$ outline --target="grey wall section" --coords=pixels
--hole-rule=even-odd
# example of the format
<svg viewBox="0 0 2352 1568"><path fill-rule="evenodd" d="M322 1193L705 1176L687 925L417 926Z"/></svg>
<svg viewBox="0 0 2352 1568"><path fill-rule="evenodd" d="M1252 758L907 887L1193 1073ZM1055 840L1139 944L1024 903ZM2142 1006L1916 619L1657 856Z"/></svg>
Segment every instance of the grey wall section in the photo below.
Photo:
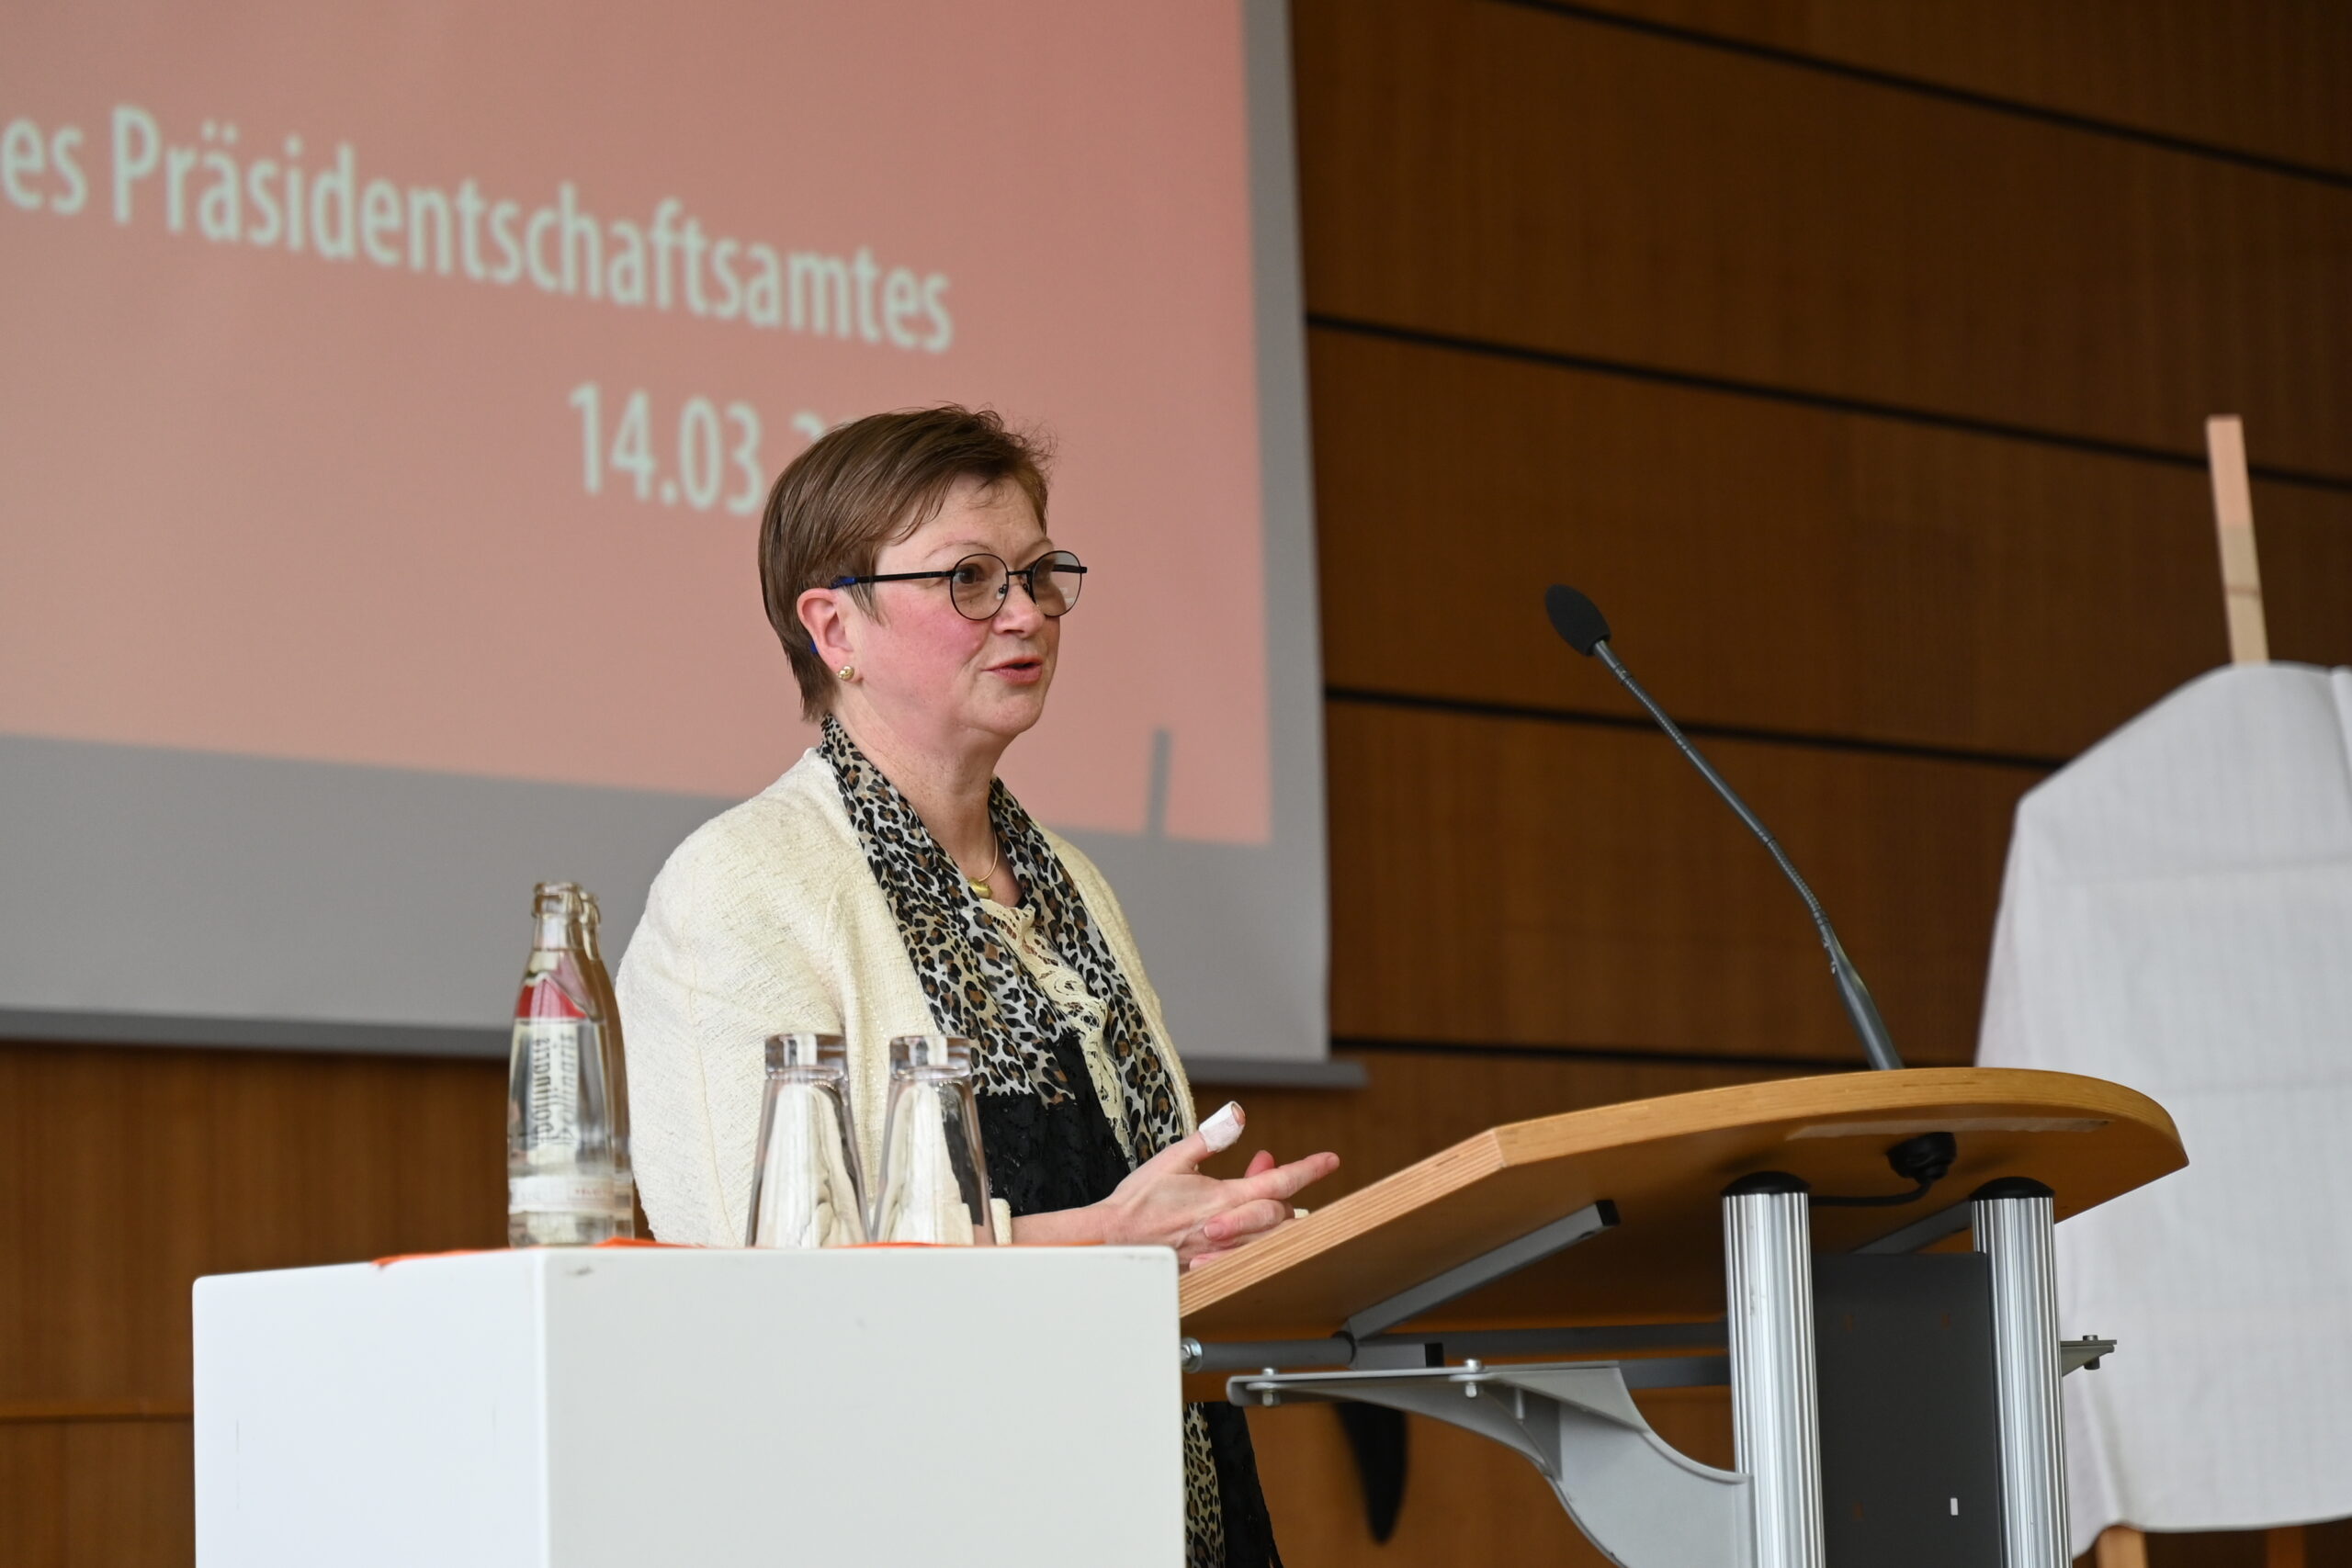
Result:
<svg viewBox="0 0 2352 1568"><path fill-rule="evenodd" d="M1253 953L1193 953L1161 987L1187 1057L1322 1059L1328 1055L1329 949L1319 618L1287 0L1244 0L1263 507L1273 836L1247 883L1199 889L1210 897L1261 897L1256 907L1153 899L1140 911L1123 889L1144 885L1133 877L1114 882L1130 900L1140 941L1183 942L1194 921L1237 920L1236 936L1222 946L1263 948ZM1216 990L1220 959L1239 973L1266 972L1267 991L1194 999L1195 984ZM1148 946L1147 962L1159 973L1168 963ZM1256 1006L1245 1016L1235 1004L1247 996ZM1097 858L1115 858L1105 845Z"/></svg>
<svg viewBox="0 0 2352 1568"><path fill-rule="evenodd" d="M468 1030L503 1032L528 943L530 888L537 879L572 878L597 891L614 936L634 929L650 880L675 842L727 803L697 798L381 769L0 737L0 1005L16 1011L155 1021L118 1039L236 1043L237 1020L267 1026L251 1043L289 1043L288 1027L323 1026L322 1043L413 1050L420 1031L455 1045ZM17 1019L13 1032L41 1032L35 1020Z"/></svg>
<svg viewBox="0 0 2352 1568"><path fill-rule="evenodd" d="M567 876L597 890L618 953L638 920L648 884L676 842L729 802L707 798L0 736L0 1036L142 1043L501 1055L528 937L533 882ZM1091 834L1080 840L1118 886L1186 1055L1309 1062L1322 1058L1320 972L1306 984L1305 933L1286 925L1299 900L1283 856L1268 851Z"/></svg>

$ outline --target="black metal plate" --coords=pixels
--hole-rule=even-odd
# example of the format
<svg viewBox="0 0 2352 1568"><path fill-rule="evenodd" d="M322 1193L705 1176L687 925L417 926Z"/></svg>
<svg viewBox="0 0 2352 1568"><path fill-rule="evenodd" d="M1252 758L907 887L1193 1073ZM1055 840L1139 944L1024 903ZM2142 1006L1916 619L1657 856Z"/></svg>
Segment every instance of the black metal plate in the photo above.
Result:
<svg viewBox="0 0 2352 1568"><path fill-rule="evenodd" d="M1826 1548L1828 1568L2002 1568L1999 1444L1986 1261L1975 1254L1816 1256L1814 1269Z"/></svg>

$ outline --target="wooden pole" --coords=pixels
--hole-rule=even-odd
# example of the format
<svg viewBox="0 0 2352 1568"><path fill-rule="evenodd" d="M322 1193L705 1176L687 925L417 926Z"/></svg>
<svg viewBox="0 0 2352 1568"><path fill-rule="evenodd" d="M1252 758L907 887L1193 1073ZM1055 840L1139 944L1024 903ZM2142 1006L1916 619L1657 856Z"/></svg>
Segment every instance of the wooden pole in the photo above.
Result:
<svg viewBox="0 0 2352 1568"><path fill-rule="evenodd" d="M2109 1526L2098 1537L2092 1555L2096 1568L2149 1568L2145 1536L2139 1530L2127 1526Z"/></svg>
<svg viewBox="0 0 2352 1568"><path fill-rule="evenodd" d="M2252 513L2250 486L2242 419L2235 415L2216 415L2208 418L2205 427L2232 660L2234 664L2267 662L2269 656ZM2096 1568L2147 1568L2148 1559L2144 1534L2120 1524L2108 1529L2099 1535L2093 1552ZM2274 1528L2265 1531L2265 1568L2305 1568L2307 1537L2301 1526Z"/></svg>
<svg viewBox="0 0 2352 1568"><path fill-rule="evenodd" d="M2105 1529L2098 1539L2090 1558L2095 1568L2150 1568L2145 1535L2131 1527L2119 1525ZM2307 1568L2307 1538L2305 1526L2275 1527L2264 1531L2264 1568Z"/></svg>
<svg viewBox="0 0 2352 1568"><path fill-rule="evenodd" d="M2269 657L2253 522L2250 490L2242 419L2235 415L2215 415L2206 420L2206 433L2232 660L2235 663L2267 662Z"/></svg>
<svg viewBox="0 0 2352 1568"><path fill-rule="evenodd" d="M2307 1539L2305 1526L2275 1527L2266 1531L2265 1568L2307 1568Z"/></svg>

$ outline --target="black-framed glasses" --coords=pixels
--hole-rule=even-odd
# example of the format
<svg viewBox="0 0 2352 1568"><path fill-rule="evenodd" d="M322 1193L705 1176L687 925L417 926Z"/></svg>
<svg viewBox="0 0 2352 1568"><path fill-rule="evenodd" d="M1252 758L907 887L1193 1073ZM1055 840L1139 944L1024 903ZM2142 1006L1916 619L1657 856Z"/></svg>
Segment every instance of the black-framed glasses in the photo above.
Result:
<svg viewBox="0 0 2352 1568"><path fill-rule="evenodd" d="M1087 569L1071 551L1055 549L1025 568L1014 570L993 553L978 553L962 558L950 568L941 570L838 577L827 585L834 589L880 582L925 580L947 580L956 610L969 620L993 620L1008 596L1012 581L1019 580L1043 615L1056 619L1068 612L1079 599Z"/></svg>

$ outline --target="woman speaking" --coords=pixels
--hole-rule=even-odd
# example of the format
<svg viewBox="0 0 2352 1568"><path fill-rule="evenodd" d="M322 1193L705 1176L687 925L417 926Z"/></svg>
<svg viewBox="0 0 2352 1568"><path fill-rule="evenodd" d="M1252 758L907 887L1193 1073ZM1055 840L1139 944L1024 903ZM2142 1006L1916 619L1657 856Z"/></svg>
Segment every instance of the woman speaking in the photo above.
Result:
<svg viewBox="0 0 2352 1568"><path fill-rule="evenodd" d="M994 775L1003 751L1040 719L1057 665L1062 619L1080 601L1087 569L1047 534L1044 454L992 413L949 407L873 415L828 433L784 471L768 497L758 550L766 608L822 739L774 784L688 837L657 876L617 980L627 1034L636 1170L646 1212L662 1240L734 1246L744 1236L767 1034L793 1029L845 1035L862 1156L876 1170L891 1037L939 1032L969 1038L989 1184L1013 1240L1166 1246L1189 1268L1243 1245L1291 1218L1290 1198L1339 1164L1328 1152L1282 1166L1261 1151L1238 1180L1198 1174L1209 1153L1165 1023L1116 897L1085 854L1035 822ZM1199 1404L1183 1412L1188 1565L1278 1563L1241 1412Z"/></svg>

